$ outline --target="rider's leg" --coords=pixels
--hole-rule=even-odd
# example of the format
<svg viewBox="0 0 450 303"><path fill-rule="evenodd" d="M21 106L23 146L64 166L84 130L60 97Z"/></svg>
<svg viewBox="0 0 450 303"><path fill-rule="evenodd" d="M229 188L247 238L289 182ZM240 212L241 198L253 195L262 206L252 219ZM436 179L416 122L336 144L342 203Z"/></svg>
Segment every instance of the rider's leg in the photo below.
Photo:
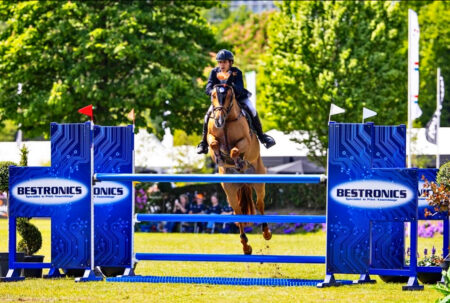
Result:
<svg viewBox="0 0 450 303"><path fill-rule="evenodd" d="M202 140L200 143L197 147L197 153L200 154L206 154L208 151L207 135L208 129L208 124L209 118L213 108L212 105L211 105L206 114L204 118L204 122L202 132Z"/></svg>
<svg viewBox="0 0 450 303"><path fill-rule="evenodd" d="M257 113L256 109L250 99L247 98L239 102L241 106L242 106L252 115L253 127L255 128L258 137L261 142L267 148L269 148L276 144L275 140L270 136L264 133L263 132L261 122Z"/></svg>

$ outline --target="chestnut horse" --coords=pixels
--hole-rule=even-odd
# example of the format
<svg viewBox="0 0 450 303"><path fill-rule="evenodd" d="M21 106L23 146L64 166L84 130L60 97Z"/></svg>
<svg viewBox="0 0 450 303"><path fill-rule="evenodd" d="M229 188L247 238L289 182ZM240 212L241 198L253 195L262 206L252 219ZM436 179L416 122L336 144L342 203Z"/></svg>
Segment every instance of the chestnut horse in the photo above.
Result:
<svg viewBox="0 0 450 303"><path fill-rule="evenodd" d="M213 160L218 165L220 174L233 173L248 173L265 174L266 170L260 155L260 147L258 139L255 133L251 130L242 110L236 100L233 89L229 83L224 83L215 86L211 96L211 100L213 108L213 113L208 125L208 134L207 139L210 149L210 154ZM256 191L257 200L256 205L261 215L265 214L264 213L265 184L221 183L230 204L236 215L252 215L256 213L255 207L252 195L253 193L252 188ZM248 239L244 231L244 227L247 223L239 223L240 236L244 254L252 254L252 248L248 243ZM263 237L267 240L271 239L272 235L267 223L263 223L262 226ZM225 80L229 77L222 75Z"/></svg>

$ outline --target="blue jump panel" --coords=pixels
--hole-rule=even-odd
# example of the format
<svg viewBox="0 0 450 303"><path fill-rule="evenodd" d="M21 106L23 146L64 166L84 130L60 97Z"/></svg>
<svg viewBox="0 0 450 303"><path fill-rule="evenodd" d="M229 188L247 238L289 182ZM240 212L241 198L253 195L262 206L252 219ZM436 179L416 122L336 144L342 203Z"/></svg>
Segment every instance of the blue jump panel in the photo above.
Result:
<svg viewBox="0 0 450 303"><path fill-rule="evenodd" d="M260 278L243 278L221 277L187 277L165 276L132 276L128 277L107 278L106 282L130 282L137 283L135 282L152 283L172 283L195 284L229 285L238 286L270 286L274 287L281 286L285 287L288 286L309 286L314 287L319 283L323 281L319 280L291 279ZM339 282L344 285L348 285L352 284L352 281L346 280L340 280Z"/></svg>
<svg viewBox="0 0 450 303"><path fill-rule="evenodd" d="M95 266L124 267L132 268L133 237L134 188L131 181L105 181L96 183L93 188L95 223ZM109 126L98 126L96 125L94 129L94 173L134 173L134 135L132 126L115 127Z"/></svg>
<svg viewBox="0 0 450 303"><path fill-rule="evenodd" d="M19 167L11 166L9 183L10 187L10 234L9 252L16 251L15 222L17 217L44 217L51 218L52 233L51 238L51 265L55 268L88 268L92 265L91 242L92 237L91 218L92 211L91 198L91 143L92 133L90 123L78 124L63 124L51 123L51 167ZM21 264L15 264L14 255L10 253L10 268L21 268Z"/></svg>

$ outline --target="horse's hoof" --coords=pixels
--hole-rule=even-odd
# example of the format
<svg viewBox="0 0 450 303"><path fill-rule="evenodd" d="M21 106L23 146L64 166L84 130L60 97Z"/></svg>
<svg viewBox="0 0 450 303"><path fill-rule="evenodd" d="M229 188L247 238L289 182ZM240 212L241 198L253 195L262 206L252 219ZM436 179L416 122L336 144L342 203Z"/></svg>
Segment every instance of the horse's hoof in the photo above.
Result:
<svg viewBox="0 0 450 303"><path fill-rule="evenodd" d="M243 247L244 254L247 255L251 255L252 253L252 247L249 245L246 246L248 247Z"/></svg>
<svg viewBox="0 0 450 303"><path fill-rule="evenodd" d="M270 240L272 238L272 234L270 230L263 232L263 236L265 240Z"/></svg>
<svg viewBox="0 0 450 303"><path fill-rule="evenodd" d="M264 227L263 230L263 236L265 240L270 240L272 238L272 234L270 229L268 227Z"/></svg>

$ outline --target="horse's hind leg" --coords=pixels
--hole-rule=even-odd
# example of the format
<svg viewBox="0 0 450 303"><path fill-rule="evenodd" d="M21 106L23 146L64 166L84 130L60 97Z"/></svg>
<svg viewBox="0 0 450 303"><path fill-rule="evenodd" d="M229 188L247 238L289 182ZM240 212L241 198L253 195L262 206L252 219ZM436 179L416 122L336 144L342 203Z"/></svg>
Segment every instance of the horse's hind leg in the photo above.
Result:
<svg viewBox="0 0 450 303"><path fill-rule="evenodd" d="M257 208L261 215L264 215L264 211L265 205L264 206L265 188L265 184L253 184L253 186L256 192L257 198L257 202L256 204ZM262 230L263 236L265 240L270 240L272 236L271 230L269 228L267 223L263 223L262 226Z"/></svg>

